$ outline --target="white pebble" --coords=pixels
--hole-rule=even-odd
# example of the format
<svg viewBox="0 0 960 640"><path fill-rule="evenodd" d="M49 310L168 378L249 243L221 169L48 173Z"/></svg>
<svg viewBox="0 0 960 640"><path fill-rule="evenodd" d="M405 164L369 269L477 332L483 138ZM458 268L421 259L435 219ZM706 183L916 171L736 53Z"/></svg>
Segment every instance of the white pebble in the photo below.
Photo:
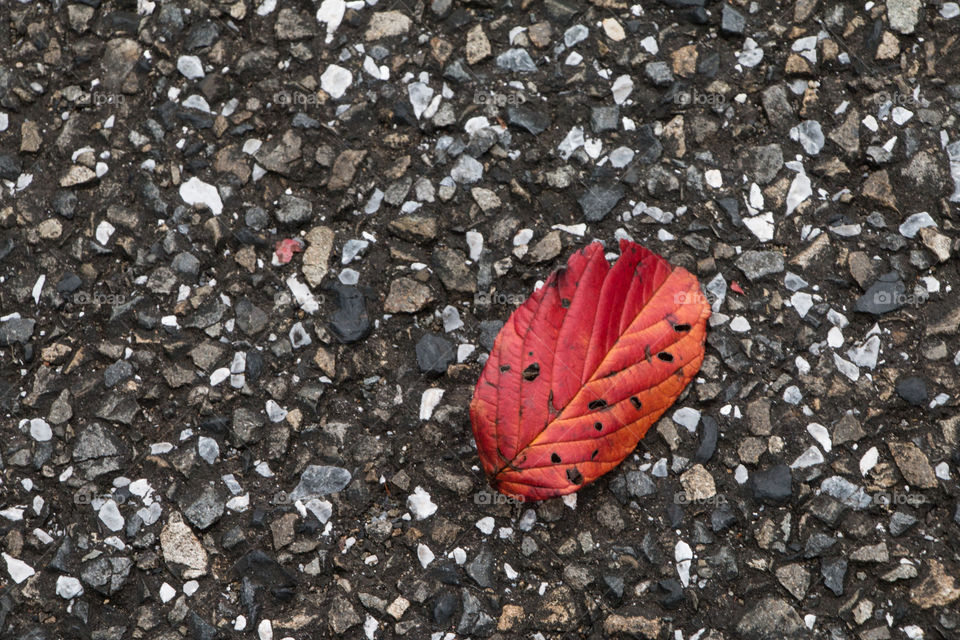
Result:
<svg viewBox="0 0 960 640"><path fill-rule="evenodd" d="M628 75L620 75L614 82L611 88L615 104L623 104L623 103L631 93L633 91L634 85L632 78Z"/></svg>
<svg viewBox="0 0 960 640"><path fill-rule="evenodd" d="M35 418L30 420L30 434L36 441L41 442L49 441L52 437L52 430L48 423L43 418Z"/></svg>
<svg viewBox="0 0 960 640"><path fill-rule="evenodd" d="M432 502L430 494L421 487L417 486L412 494L408 497L406 505L413 515L418 520L422 520L434 514L437 510L437 505Z"/></svg>
<svg viewBox="0 0 960 640"><path fill-rule="evenodd" d="M825 459L819 448L812 444L808 449L798 456L790 466L793 468L804 468L823 463Z"/></svg>
<svg viewBox="0 0 960 640"><path fill-rule="evenodd" d="M832 327L828 332L827 339L828 345L833 348L838 348L842 346L844 342L842 331L837 327Z"/></svg>
<svg viewBox="0 0 960 640"><path fill-rule="evenodd" d="M866 476L869 471L872 470L877 463L879 458L879 450L874 446L869 449L860 459L859 464L860 471L863 476Z"/></svg>
<svg viewBox="0 0 960 640"><path fill-rule="evenodd" d="M196 56L189 55L179 56L177 63L177 69L183 76L191 80L201 78L205 75L201 60Z"/></svg>
<svg viewBox="0 0 960 640"><path fill-rule="evenodd" d="M79 580L76 578L68 576L59 576L56 583L56 591L57 595L65 599L70 599L83 594L84 590Z"/></svg>
<svg viewBox="0 0 960 640"><path fill-rule="evenodd" d="M817 423L810 423L807 427L808 432L823 448L826 452L830 452L832 448L832 442L828 431L824 426Z"/></svg>
<svg viewBox="0 0 960 640"><path fill-rule="evenodd" d="M417 555L422 567L425 569L430 565L435 558L435 555L427 545L420 543L417 549Z"/></svg>
<svg viewBox="0 0 960 640"><path fill-rule="evenodd" d="M347 69L335 64L330 64L321 76L321 88L334 99L338 99L342 97L350 86L353 78L352 73Z"/></svg>
<svg viewBox="0 0 960 640"><path fill-rule="evenodd" d="M279 422L285 419L288 413L287 410L279 406L274 400L270 399L266 403L265 407L267 415L271 422Z"/></svg>
<svg viewBox="0 0 960 640"><path fill-rule="evenodd" d="M116 532L122 529L124 525L124 519L120 513L116 502L112 499L106 501L100 509L98 515L99 518L109 530Z"/></svg>
<svg viewBox="0 0 960 640"><path fill-rule="evenodd" d="M219 445L215 439L205 436L200 436L198 439L198 455L209 464L214 464L219 456Z"/></svg>
<svg viewBox="0 0 960 640"><path fill-rule="evenodd" d="M685 407L677 410L672 417L673 421L687 429L690 433L694 433L702 415L700 411L689 407Z"/></svg>
<svg viewBox="0 0 960 640"><path fill-rule="evenodd" d="M443 322L445 332L449 333L458 329L462 328L464 324L461 319L457 308L450 305L448 305L442 310L441 315Z"/></svg>
<svg viewBox="0 0 960 640"><path fill-rule="evenodd" d="M476 261L480 259L483 247L483 235L476 231L466 231L466 240L469 250L469 256L471 260Z"/></svg>
<svg viewBox="0 0 960 640"><path fill-rule="evenodd" d="M485 535L489 535L492 533L495 526L495 522L493 517L488 516L482 518L478 520L475 526Z"/></svg>
<svg viewBox="0 0 960 640"><path fill-rule="evenodd" d="M738 315L732 319L729 326L731 330L737 333L744 333L750 331L751 326L748 320L744 317Z"/></svg>
<svg viewBox="0 0 960 640"><path fill-rule="evenodd" d="M8 573L15 583L19 584L35 574L34 569L24 562L4 552L2 555L6 563Z"/></svg>
<svg viewBox="0 0 960 640"><path fill-rule="evenodd" d="M274 634L273 635L272 622L268 619L263 619L259 624L257 629L259 640L273 640Z"/></svg>
<svg viewBox="0 0 960 640"><path fill-rule="evenodd" d="M691 548L685 541L679 540L675 546L675 559L677 563L677 572L680 578L681 583L685 587L689 586L690 574L690 569L693 556Z"/></svg>
<svg viewBox="0 0 960 640"><path fill-rule="evenodd" d="M437 388L429 388L423 392L420 405L419 416L421 420L429 420L432 416L433 412L443 397L444 390Z"/></svg>
<svg viewBox="0 0 960 640"><path fill-rule="evenodd" d="M180 185L179 192L181 198L188 204L192 206L203 205L215 215L220 215L223 208L222 200L216 187L210 184L204 182L198 178L193 177Z"/></svg>
<svg viewBox="0 0 960 640"><path fill-rule="evenodd" d="M115 230L115 228L109 221L102 221L98 226L95 233L96 241L102 245L106 245L109 241Z"/></svg>

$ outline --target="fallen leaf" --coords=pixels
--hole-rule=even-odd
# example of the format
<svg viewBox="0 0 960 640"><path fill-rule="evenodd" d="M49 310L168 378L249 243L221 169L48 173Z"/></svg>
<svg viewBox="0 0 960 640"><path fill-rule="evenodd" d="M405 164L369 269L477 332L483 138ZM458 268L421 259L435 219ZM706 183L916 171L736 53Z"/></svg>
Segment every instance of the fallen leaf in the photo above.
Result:
<svg viewBox="0 0 960 640"><path fill-rule="evenodd" d="M575 492L617 466L633 450L652 424L670 407L702 365L709 305L696 277L637 244L622 239L620 257L611 268L599 242L571 255L566 267L554 272L509 318L497 337L477 385L470 409L472 427L482 465L493 487L502 493L525 500L540 500Z"/></svg>

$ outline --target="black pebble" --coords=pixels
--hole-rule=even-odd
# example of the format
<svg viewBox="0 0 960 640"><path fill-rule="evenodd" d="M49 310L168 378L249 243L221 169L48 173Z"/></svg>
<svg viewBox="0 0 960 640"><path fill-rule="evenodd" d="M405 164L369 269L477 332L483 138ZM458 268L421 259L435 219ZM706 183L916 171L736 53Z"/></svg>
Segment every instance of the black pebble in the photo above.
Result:
<svg viewBox="0 0 960 640"><path fill-rule="evenodd" d="M896 390L899 396L904 400L914 406L923 406L926 402L928 398L928 393L925 381L921 378L914 376L909 376L901 379L897 384Z"/></svg>

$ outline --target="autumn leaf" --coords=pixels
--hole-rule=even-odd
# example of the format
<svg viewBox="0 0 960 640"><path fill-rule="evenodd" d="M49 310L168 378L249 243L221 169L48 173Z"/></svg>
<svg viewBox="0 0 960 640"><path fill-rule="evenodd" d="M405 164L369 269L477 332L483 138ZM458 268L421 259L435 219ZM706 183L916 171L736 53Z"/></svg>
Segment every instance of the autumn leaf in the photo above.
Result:
<svg viewBox="0 0 960 640"><path fill-rule="evenodd" d="M511 315L499 333L475 389L469 412L480 459L492 486L503 493L528 500L540 500L574 492L616 467L636 446L652 424L670 407L701 366L710 307L695 276L635 243L620 240L621 255L611 268L599 242L571 255L565 268L558 269Z"/></svg>

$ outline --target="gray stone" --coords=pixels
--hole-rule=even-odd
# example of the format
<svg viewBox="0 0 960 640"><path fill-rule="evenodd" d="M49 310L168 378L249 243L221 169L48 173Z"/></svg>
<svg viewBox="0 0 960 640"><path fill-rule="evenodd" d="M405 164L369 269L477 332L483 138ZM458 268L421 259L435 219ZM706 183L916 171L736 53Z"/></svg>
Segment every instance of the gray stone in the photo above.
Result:
<svg viewBox="0 0 960 640"><path fill-rule="evenodd" d="M285 194L280 197L280 203L275 215L278 221L284 224L299 225L309 221L313 216L313 206L310 201L293 195Z"/></svg>
<svg viewBox="0 0 960 640"><path fill-rule="evenodd" d="M601 133L605 131L616 130L619 128L619 106L614 105L612 106L605 106L593 107L591 110L591 127L594 133Z"/></svg>
<svg viewBox="0 0 960 640"><path fill-rule="evenodd" d="M754 499L771 504L781 504L790 500L792 496L792 479L790 468L784 464L780 464L769 469L756 471L750 475L749 484Z"/></svg>
<svg viewBox="0 0 960 640"><path fill-rule="evenodd" d="M472 561L467 564L466 569L467 574L482 588L492 588L494 584L493 569L494 571L494 558L493 554L488 548L484 547L481 551Z"/></svg>
<svg viewBox="0 0 960 640"><path fill-rule="evenodd" d="M443 375L448 366L456 360L456 351L453 343L441 336L431 333L426 333L418 342L415 348L418 365L422 373Z"/></svg>
<svg viewBox="0 0 960 640"><path fill-rule="evenodd" d="M785 599L770 597L766 597L758 602L746 613L742 617L737 625L736 630L739 635L746 640L781 640L785 638L796 639L809 637L802 620L796 610Z"/></svg>
<svg viewBox="0 0 960 640"><path fill-rule="evenodd" d="M193 526L202 531L210 527L223 515L225 507L225 500L215 486L207 485L198 493L187 493L178 501L185 517Z"/></svg>
<svg viewBox="0 0 960 640"><path fill-rule="evenodd" d="M514 72L533 72L537 71L537 67L527 51L521 48L512 48L500 54L496 59L496 65L502 69Z"/></svg>
<svg viewBox="0 0 960 640"><path fill-rule="evenodd" d="M787 98L787 94L785 88L781 85L773 85L764 90L761 96L762 104L766 115L771 124L776 127L780 127L789 124L794 119L794 111Z"/></svg>
<svg viewBox="0 0 960 640"><path fill-rule="evenodd" d="M743 34L746 28L746 19L743 15L728 4L724 4L721 13L721 32L726 35L739 36Z"/></svg>
<svg viewBox="0 0 960 640"><path fill-rule="evenodd" d="M917 521L915 517L906 513L897 511L890 517L889 531L892 536L897 537L907 532Z"/></svg>
<svg viewBox="0 0 960 640"><path fill-rule="evenodd" d="M662 61L649 62L644 68L645 75L654 86L661 87L668 87L673 83L674 79L672 71L667 63Z"/></svg>
<svg viewBox="0 0 960 640"><path fill-rule="evenodd" d="M899 309L905 300L905 292L906 288L898 273L893 271L881 276L874 284L870 286L864 294L856 300L854 307L858 312L879 315Z"/></svg>
<svg viewBox="0 0 960 640"><path fill-rule="evenodd" d="M825 586L838 596L842 595L844 591L843 584L849 562L843 557L838 557L827 560L827 559L821 561L821 573L824 579Z"/></svg>
<svg viewBox="0 0 960 640"><path fill-rule="evenodd" d="M750 280L756 280L770 274L779 273L784 271L784 260L781 253L774 251L760 251L750 250L743 253L737 260L735 264L744 274Z"/></svg>
<svg viewBox="0 0 960 640"><path fill-rule="evenodd" d="M481 601L467 589L463 587L462 596L463 610L457 628L457 632L466 636L486 637L492 633L495 627L495 621L491 616L481 609Z"/></svg>
<svg viewBox="0 0 960 640"><path fill-rule="evenodd" d="M584 214L585 221L596 222L604 219L625 195L625 189L621 184L607 185L595 184L588 188L586 192L579 198L578 202Z"/></svg>
<svg viewBox="0 0 960 640"><path fill-rule="evenodd" d="M923 379L915 376L907 376L898 381L896 388L898 395L907 402L915 406L923 406L926 402L928 397L927 386Z"/></svg>
<svg viewBox="0 0 960 640"><path fill-rule="evenodd" d="M742 154L740 164L743 171L752 179L760 185L766 185L774 179L784 164L784 160L781 145L777 144L770 144L763 146L746 147Z"/></svg>
<svg viewBox="0 0 960 640"><path fill-rule="evenodd" d="M310 498L323 496L343 490L349 483L352 477L349 471L339 467L323 465L310 465L302 472L300 480L297 486L290 494L290 501L306 500Z"/></svg>
<svg viewBox="0 0 960 640"><path fill-rule="evenodd" d="M549 116L543 113L521 106L508 106L507 111L507 122L511 125L523 128L533 135L538 135L544 131L549 126L551 121Z"/></svg>
<svg viewBox="0 0 960 640"><path fill-rule="evenodd" d="M0 346L5 346L17 343L25 344L29 341L33 334L35 325L35 320L28 318L12 318L0 323Z"/></svg>
<svg viewBox="0 0 960 640"><path fill-rule="evenodd" d="M131 363L125 360L118 360L104 371L104 383L107 388L112 388L121 382L133 376L133 367Z"/></svg>
<svg viewBox="0 0 960 640"><path fill-rule="evenodd" d="M254 335L260 333L266 326L268 321L268 317L266 313L246 298L242 298L235 306L236 320L236 324L240 330L249 335Z"/></svg>
<svg viewBox="0 0 960 640"><path fill-rule="evenodd" d="M180 274L193 277L194 279L199 275L200 267L200 262L191 252L180 252L173 260L171 264L172 269Z"/></svg>
<svg viewBox="0 0 960 640"><path fill-rule="evenodd" d="M84 564L81 569L80 576L82 581L104 595L112 595L122 588L128 577L133 564L131 559L123 557L112 557L100 556Z"/></svg>

